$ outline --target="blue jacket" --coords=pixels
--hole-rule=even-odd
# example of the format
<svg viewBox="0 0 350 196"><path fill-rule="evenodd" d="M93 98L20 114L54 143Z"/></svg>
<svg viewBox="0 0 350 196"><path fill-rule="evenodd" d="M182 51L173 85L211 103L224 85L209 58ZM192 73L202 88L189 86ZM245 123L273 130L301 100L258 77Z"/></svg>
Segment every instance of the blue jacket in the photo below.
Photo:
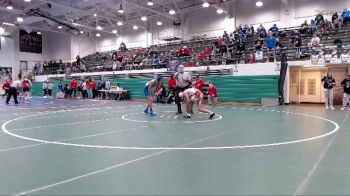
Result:
<svg viewBox="0 0 350 196"><path fill-rule="evenodd" d="M269 37L271 38L267 38L266 41L266 45L268 49L272 49L276 47L276 45L277 41L275 37Z"/></svg>
<svg viewBox="0 0 350 196"><path fill-rule="evenodd" d="M345 18L349 18L350 16L350 11L345 11L342 13L342 17Z"/></svg>

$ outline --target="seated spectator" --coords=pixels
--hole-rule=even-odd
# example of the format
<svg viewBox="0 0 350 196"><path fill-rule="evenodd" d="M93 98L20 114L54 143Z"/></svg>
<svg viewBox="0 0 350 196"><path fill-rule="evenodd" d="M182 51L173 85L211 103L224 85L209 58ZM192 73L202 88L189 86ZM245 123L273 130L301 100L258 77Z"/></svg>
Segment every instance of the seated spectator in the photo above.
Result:
<svg viewBox="0 0 350 196"><path fill-rule="evenodd" d="M191 49L187 48L187 46L184 46L183 49L183 56L190 56L190 50Z"/></svg>
<svg viewBox="0 0 350 196"><path fill-rule="evenodd" d="M332 19L332 24L331 22L332 29L338 28L341 29L342 25L341 17L340 19L337 12L333 14Z"/></svg>
<svg viewBox="0 0 350 196"><path fill-rule="evenodd" d="M255 58L253 53L250 53L249 56L249 64L254 64L255 62L254 58L255 60Z"/></svg>
<svg viewBox="0 0 350 196"><path fill-rule="evenodd" d="M295 37L296 36L298 36L298 32L295 30L291 31L291 34L289 36L289 41L288 39L289 46L290 46L294 45Z"/></svg>
<svg viewBox="0 0 350 196"><path fill-rule="evenodd" d="M245 51L245 43L244 43L242 38L241 37L238 41L237 46L237 51L241 53L244 51Z"/></svg>
<svg viewBox="0 0 350 196"><path fill-rule="evenodd" d="M152 68L155 69L159 67L160 61L159 57L156 55L154 55L152 62Z"/></svg>
<svg viewBox="0 0 350 196"><path fill-rule="evenodd" d="M310 32L308 33L313 34L317 31L317 25L315 21L313 20L312 19L310 25L309 30Z"/></svg>
<svg viewBox="0 0 350 196"><path fill-rule="evenodd" d="M344 24L346 24L350 23L350 11L345 8L342 13L342 20Z"/></svg>
<svg viewBox="0 0 350 196"><path fill-rule="evenodd" d="M322 14L320 12L315 18L316 25L319 26L323 24L324 20L324 18Z"/></svg>
<svg viewBox="0 0 350 196"><path fill-rule="evenodd" d="M261 51L263 46L263 40L257 39L255 42L255 50L257 51Z"/></svg>
<svg viewBox="0 0 350 196"><path fill-rule="evenodd" d="M214 105L216 105L218 101L218 95L216 87L212 84L209 84L209 87L207 92L208 96L208 103L210 106L213 102Z"/></svg>
<svg viewBox="0 0 350 196"><path fill-rule="evenodd" d="M257 34L258 34L260 38L266 38L267 33L266 30L262 25L261 23L260 25L257 29Z"/></svg>
<svg viewBox="0 0 350 196"><path fill-rule="evenodd" d="M304 23L301 24L301 26L300 31L299 29L300 34L307 34L308 32L309 26L307 22L307 20L305 20Z"/></svg>
<svg viewBox="0 0 350 196"><path fill-rule="evenodd" d="M140 67L144 69L147 68L148 64L148 58L147 57L143 59L140 64Z"/></svg>
<svg viewBox="0 0 350 196"><path fill-rule="evenodd" d="M315 33L312 38L311 41L310 45L313 47L318 46L320 43L320 39L317 35L316 33Z"/></svg>
<svg viewBox="0 0 350 196"><path fill-rule="evenodd" d="M327 38L328 40L329 31L331 26L330 22L326 19L322 24L321 26L322 26L321 30L322 34L324 34Z"/></svg>
<svg viewBox="0 0 350 196"><path fill-rule="evenodd" d="M279 31L279 29L275 23L269 30L270 31L274 34L272 35L276 37L277 35L278 37Z"/></svg>

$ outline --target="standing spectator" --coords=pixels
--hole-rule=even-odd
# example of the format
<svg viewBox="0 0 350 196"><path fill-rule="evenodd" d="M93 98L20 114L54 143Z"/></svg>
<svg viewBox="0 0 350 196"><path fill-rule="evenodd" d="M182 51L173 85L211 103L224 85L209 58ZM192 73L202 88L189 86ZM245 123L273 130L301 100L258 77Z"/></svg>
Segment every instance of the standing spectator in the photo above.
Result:
<svg viewBox="0 0 350 196"><path fill-rule="evenodd" d="M213 102L214 105L216 105L218 100L218 95L216 87L211 83L209 84L208 93L208 103L210 106Z"/></svg>
<svg viewBox="0 0 350 196"><path fill-rule="evenodd" d="M93 98L93 92L95 88L95 84L93 80L94 79L89 79L88 86L87 85L88 98L91 99Z"/></svg>
<svg viewBox="0 0 350 196"><path fill-rule="evenodd" d="M228 50L227 45L225 42L221 45L220 50L222 60L222 64L224 64L225 66L227 59L227 54Z"/></svg>
<svg viewBox="0 0 350 196"><path fill-rule="evenodd" d="M276 47L277 39L274 37L273 32L270 31L267 39L266 40L266 46L270 51L275 49Z"/></svg>
<svg viewBox="0 0 350 196"><path fill-rule="evenodd" d="M11 87L11 82L10 84L9 80L6 79L5 82L4 82L2 87L5 92L5 94L1 96L3 96L3 97L8 95L9 91L9 90Z"/></svg>
<svg viewBox="0 0 350 196"><path fill-rule="evenodd" d="M331 22L332 29L335 29L337 26L340 30L342 26L342 22L340 18L339 17L337 12L335 12L332 17L332 24Z"/></svg>
<svg viewBox="0 0 350 196"><path fill-rule="evenodd" d="M43 70L44 74L47 74L48 70L48 63L45 61L44 60L43 66Z"/></svg>
<svg viewBox="0 0 350 196"><path fill-rule="evenodd" d="M273 36L278 36L279 34L279 29L276 24L272 24L274 25L268 30L271 31L273 34Z"/></svg>
<svg viewBox="0 0 350 196"><path fill-rule="evenodd" d="M186 46L184 46L183 49L183 56L190 56L190 49Z"/></svg>
<svg viewBox="0 0 350 196"><path fill-rule="evenodd" d="M72 97L73 92L74 94L74 99L76 97L77 89L78 85L76 79L75 81L74 77L70 84L70 90L71 88L70 93L70 97Z"/></svg>
<svg viewBox="0 0 350 196"><path fill-rule="evenodd" d="M302 41L301 37L297 36L295 36L294 47L295 45L296 51L296 59L300 59L302 51L301 45L302 47Z"/></svg>
<svg viewBox="0 0 350 196"><path fill-rule="evenodd" d="M77 55L76 58L76 66L80 67L81 61L81 59L79 55Z"/></svg>
<svg viewBox="0 0 350 196"><path fill-rule="evenodd" d="M348 74L345 79L341 82L341 86L342 85L344 89L343 98L343 108L342 106L341 110L345 110L349 102L350 96L350 74Z"/></svg>
<svg viewBox="0 0 350 196"><path fill-rule="evenodd" d="M342 20L345 25L348 25L346 24L350 23L350 11L345 8L342 13Z"/></svg>
<svg viewBox="0 0 350 196"><path fill-rule="evenodd" d="M88 98L88 90L87 86L88 82L86 80L86 83L83 79L82 84L82 95L83 99Z"/></svg>
<svg viewBox="0 0 350 196"><path fill-rule="evenodd" d="M168 89L169 93L168 94L168 98L167 103L169 104L173 102L173 98L175 97L176 85L177 87L176 82L176 81L174 77L174 73L173 75L172 73L168 81Z"/></svg>
<svg viewBox="0 0 350 196"><path fill-rule="evenodd" d="M334 110L335 108L333 106L333 90L336 84L336 82L334 78L333 78L331 73L329 72L328 71L327 76L324 76L321 81L323 82L324 91L325 95L325 101L326 109L330 109Z"/></svg>
<svg viewBox="0 0 350 196"><path fill-rule="evenodd" d="M44 81L42 86L44 93L44 98L46 98L48 94L48 85L49 81L47 80L45 81Z"/></svg>
<svg viewBox="0 0 350 196"><path fill-rule="evenodd" d="M320 12L315 18L316 24L319 26L323 24L324 20L324 18L322 14Z"/></svg>
<svg viewBox="0 0 350 196"><path fill-rule="evenodd" d="M18 76L18 80L13 81L9 89L6 101L7 106L8 105L10 100L13 95L15 103L16 104L18 104L19 103L17 99L18 92L17 91L21 88L22 82L21 83L22 76L21 72Z"/></svg>
<svg viewBox="0 0 350 196"><path fill-rule="evenodd" d="M261 23L257 29L257 32L259 36L259 37L263 39L264 38L266 38L267 34L265 27L264 28L262 24Z"/></svg>
<svg viewBox="0 0 350 196"><path fill-rule="evenodd" d="M40 71L40 66L37 61L36 63L35 61L35 64L33 70L34 75L39 75Z"/></svg>
<svg viewBox="0 0 350 196"><path fill-rule="evenodd" d="M191 76L189 72L185 72L184 67L184 65L180 65L179 68L179 70L174 76L176 80L177 87L176 88L175 102L177 105L177 113L175 114L182 114L181 101L179 94L191 86Z"/></svg>
<svg viewBox="0 0 350 196"><path fill-rule="evenodd" d="M225 30L223 36L223 40L227 45L229 43L230 37L229 35Z"/></svg>
<svg viewBox="0 0 350 196"><path fill-rule="evenodd" d="M155 54L154 53L154 57L152 63L152 68L155 69L159 67L160 60L158 56Z"/></svg>
<svg viewBox="0 0 350 196"><path fill-rule="evenodd" d="M48 81L47 88L49 98L52 98L52 93L53 85L52 81Z"/></svg>
<svg viewBox="0 0 350 196"><path fill-rule="evenodd" d="M83 87L84 80L79 80L78 83L78 88L77 86L78 92L78 99L82 99L83 97L83 90L82 85Z"/></svg>

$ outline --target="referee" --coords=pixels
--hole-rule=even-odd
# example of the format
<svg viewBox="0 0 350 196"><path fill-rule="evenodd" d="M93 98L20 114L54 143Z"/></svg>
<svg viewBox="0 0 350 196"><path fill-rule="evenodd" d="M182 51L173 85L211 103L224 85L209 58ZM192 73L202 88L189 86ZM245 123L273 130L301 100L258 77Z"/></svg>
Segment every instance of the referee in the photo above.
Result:
<svg viewBox="0 0 350 196"><path fill-rule="evenodd" d="M191 76L189 72L185 72L184 69L184 65L180 65L179 67L179 71L174 75L176 82L177 85L175 91L175 102L177 105L177 113L175 114L182 114L181 101L179 94L180 93L187 89L191 87Z"/></svg>
<svg viewBox="0 0 350 196"><path fill-rule="evenodd" d="M22 76L20 73L18 76L18 80L13 81L10 88L9 87L9 92L7 96L6 103L7 104L9 104L9 102L12 95L14 98L15 104L18 104L17 95L18 95L17 90L19 90L21 88L22 82L21 83Z"/></svg>

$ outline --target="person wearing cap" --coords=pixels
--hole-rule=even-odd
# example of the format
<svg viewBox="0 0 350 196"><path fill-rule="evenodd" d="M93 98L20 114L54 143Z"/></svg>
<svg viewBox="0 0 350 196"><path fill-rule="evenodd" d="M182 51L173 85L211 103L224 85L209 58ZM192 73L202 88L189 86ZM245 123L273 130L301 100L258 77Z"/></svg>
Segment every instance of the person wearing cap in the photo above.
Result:
<svg viewBox="0 0 350 196"><path fill-rule="evenodd" d="M18 76L18 80L13 81L10 88L9 87L9 92L7 96L6 103L7 104L9 104L9 102L12 96L14 97L15 104L18 104L19 103L17 99L18 93L17 91L21 88L22 84L21 79L22 79L22 75L20 73Z"/></svg>
<svg viewBox="0 0 350 196"><path fill-rule="evenodd" d="M185 72L184 69L184 65L180 65L178 69L179 71L174 75L176 82L175 98L175 102L177 105L177 113L175 114L182 114L181 102L181 98L179 97L179 93L180 93L187 89L191 87L191 76L189 72Z"/></svg>
<svg viewBox="0 0 350 196"><path fill-rule="evenodd" d="M343 108L342 106L341 110L345 110L349 102L350 96L350 74L348 74L345 79L341 82L341 86L342 85L344 89L343 98Z"/></svg>
<svg viewBox="0 0 350 196"><path fill-rule="evenodd" d="M194 103L197 103L197 108L199 112L208 113L209 115L209 119L212 119L215 115L215 113L203 107L202 102L204 97L203 93L199 90L193 87L193 88L186 89L185 91L179 93L179 95L182 99L184 96L186 103L186 108L187 114L183 117L186 118L191 118L192 108Z"/></svg>
<svg viewBox="0 0 350 196"><path fill-rule="evenodd" d="M157 75L156 79L153 79L146 83L144 89L144 93L147 98L147 107L144 111L145 114L149 114L151 116L156 116L156 113L153 112L153 108L152 107L154 100L152 92L153 88L157 87L161 82L162 80L162 76L158 75Z"/></svg>

